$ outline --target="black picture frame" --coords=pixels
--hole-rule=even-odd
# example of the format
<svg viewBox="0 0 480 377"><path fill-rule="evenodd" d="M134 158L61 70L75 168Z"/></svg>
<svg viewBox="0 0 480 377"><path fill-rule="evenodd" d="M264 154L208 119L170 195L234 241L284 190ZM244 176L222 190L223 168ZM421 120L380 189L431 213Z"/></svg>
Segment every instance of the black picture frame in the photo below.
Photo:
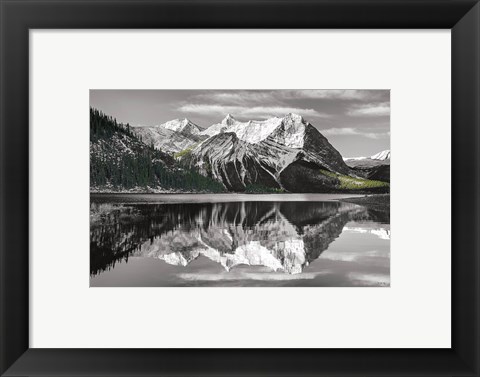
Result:
<svg viewBox="0 0 480 377"><path fill-rule="evenodd" d="M1 51L0 72L1 125L0 129L1 159L0 255L1 259L0 304L0 375L5 376L154 376L253 376L257 375L308 376L479 376L479 302L479 200L480 6L476 0L239 0L141 0L0 0ZM29 345L29 29L51 29L194 28L334 28L338 29L375 28L451 29L452 57L452 349L31 349Z"/></svg>

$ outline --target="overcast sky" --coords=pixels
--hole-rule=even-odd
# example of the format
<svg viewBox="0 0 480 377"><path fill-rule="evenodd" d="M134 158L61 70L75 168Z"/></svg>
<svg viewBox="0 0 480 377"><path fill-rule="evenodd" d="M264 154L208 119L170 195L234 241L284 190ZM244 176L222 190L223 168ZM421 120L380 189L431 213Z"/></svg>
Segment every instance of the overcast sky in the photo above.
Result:
<svg viewBox="0 0 480 377"><path fill-rule="evenodd" d="M134 126L150 126L157 125L176 118L187 118L203 128L219 122L229 113L238 120L260 120L275 116L282 117L291 112L300 114L306 120L316 127L344 157L368 156L390 148L390 90L385 90L90 90L90 105L116 118L118 122L129 123Z"/></svg>

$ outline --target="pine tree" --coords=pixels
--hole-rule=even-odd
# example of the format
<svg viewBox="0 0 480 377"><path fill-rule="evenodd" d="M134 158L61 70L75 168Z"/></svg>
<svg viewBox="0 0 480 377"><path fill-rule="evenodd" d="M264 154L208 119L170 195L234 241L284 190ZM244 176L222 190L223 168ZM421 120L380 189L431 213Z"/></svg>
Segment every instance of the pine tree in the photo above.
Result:
<svg viewBox="0 0 480 377"><path fill-rule="evenodd" d="M223 192L224 188L222 184L199 174L195 171L178 166L173 157L156 149L153 144L147 145L132 132L131 125L118 123L116 119L106 115L97 109L90 108L90 140L91 144L90 161L90 185L98 187L111 185L119 189L127 189L137 187L158 187L168 189L191 191ZM121 139L124 144L129 144L130 153L116 150L110 145L114 136Z"/></svg>

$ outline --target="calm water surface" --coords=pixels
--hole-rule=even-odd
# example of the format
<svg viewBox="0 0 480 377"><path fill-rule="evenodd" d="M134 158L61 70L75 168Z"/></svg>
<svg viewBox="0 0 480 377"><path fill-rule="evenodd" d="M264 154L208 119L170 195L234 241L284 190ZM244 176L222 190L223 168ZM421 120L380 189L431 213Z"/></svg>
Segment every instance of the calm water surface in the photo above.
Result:
<svg viewBox="0 0 480 377"><path fill-rule="evenodd" d="M388 213L370 210L362 206L337 201L346 195L302 194L257 195L228 194L200 195L134 194L122 195L91 194L90 283L92 287L101 286L390 286L390 222Z"/></svg>

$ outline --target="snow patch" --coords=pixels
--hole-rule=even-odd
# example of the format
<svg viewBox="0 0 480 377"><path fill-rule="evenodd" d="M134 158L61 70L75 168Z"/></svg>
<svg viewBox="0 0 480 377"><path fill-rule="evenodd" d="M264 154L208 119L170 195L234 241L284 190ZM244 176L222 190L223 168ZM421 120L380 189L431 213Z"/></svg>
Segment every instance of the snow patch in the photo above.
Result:
<svg viewBox="0 0 480 377"><path fill-rule="evenodd" d="M378 160L385 160L390 159L390 154L391 154L390 150L384 150L370 157L371 159Z"/></svg>
<svg viewBox="0 0 480 377"><path fill-rule="evenodd" d="M391 158L391 154L390 150L385 150L369 157L344 157L343 159L344 161L353 160L364 160L369 159L376 160L380 160L384 161L389 159Z"/></svg>

